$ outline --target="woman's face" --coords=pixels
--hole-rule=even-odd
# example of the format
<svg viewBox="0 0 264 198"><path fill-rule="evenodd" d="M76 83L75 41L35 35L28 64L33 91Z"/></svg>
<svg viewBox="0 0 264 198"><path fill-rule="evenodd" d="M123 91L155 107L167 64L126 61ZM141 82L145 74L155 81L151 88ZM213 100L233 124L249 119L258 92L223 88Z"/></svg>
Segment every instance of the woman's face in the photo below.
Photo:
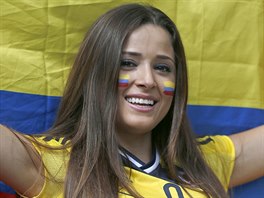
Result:
<svg viewBox="0 0 264 198"><path fill-rule="evenodd" d="M167 113L172 103L173 97L175 78L175 68L174 51L171 42L171 38L168 32L161 27L150 24L142 26L131 33L123 47L119 81L119 90L117 124L118 133L132 133L135 135L149 133L164 117Z"/></svg>

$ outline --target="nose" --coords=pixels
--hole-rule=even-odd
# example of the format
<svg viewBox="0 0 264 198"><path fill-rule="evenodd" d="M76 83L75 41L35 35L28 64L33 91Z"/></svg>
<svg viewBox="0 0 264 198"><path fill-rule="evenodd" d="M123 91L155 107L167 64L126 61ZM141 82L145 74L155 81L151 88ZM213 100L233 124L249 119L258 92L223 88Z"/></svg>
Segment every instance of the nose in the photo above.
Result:
<svg viewBox="0 0 264 198"><path fill-rule="evenodd" d="M156 86L157 85L155 79L154 73L152 72L154 72L151 66L147 64L141 67L137 67L141 69L138 70L137 78L136 82L135 82L138 87L142 87L148 89L150 89Z"/></svg>

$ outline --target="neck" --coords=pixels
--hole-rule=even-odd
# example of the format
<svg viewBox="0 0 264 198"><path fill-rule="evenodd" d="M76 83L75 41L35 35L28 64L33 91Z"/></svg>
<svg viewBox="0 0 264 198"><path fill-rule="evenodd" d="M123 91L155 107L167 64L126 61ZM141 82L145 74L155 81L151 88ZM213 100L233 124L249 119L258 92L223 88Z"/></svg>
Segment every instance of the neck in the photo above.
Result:
<svg viewBox="0 0 264 198"><path fill-rule="evenodd" d="M137 157L142 161L146 163L147 163L151 160L152 152L151 136L151 132L142 134L132 134L127 132L121 133L123 132L118 132L117 134L119 143L120 145Z"/></svg>

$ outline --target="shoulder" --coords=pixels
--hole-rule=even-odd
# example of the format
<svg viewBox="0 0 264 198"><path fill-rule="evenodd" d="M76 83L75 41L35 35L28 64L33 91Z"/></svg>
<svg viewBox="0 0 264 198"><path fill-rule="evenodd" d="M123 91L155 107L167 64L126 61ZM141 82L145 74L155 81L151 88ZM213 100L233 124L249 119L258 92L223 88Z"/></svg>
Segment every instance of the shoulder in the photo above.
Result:
<svg viewBox="0 0 264 198"><path fill-rule="evenodd" d="M223 135L218 135L214 136L205 136L197 139L198 144L203 153L213 153L217 152L218 154L221 153L227 154L230 153L231 155L235 153L234 145L230 137Z"/></svg>
<svg viewBox="0 0 264 198"><path fill-rule="evenodd" d="M213 171L226 189L227 189L233 170L235 161L235 149L234 145L232 141L228 136L222 135L217 135L215 136L207 136L200 138L197 139L200 149L205 160L209 166Z"/></svg>
<svg viewBox="0 0 264 198"><path fill-rule="evenodd" d="M40 193L37 197L63 197L63 185L65 178L67 170L68 163L70 156L70 152L71 148L70 145L70 141L64 138L60 138L48 136L28 136L27 138L31 139L33 145L38 152L43 162L45 179L45 183Z"/></svg>
<svg viewBox="0 0 264 198"><path fill-rule="evenodd" d="M44 145L56 148L57 147L61 147L65 146L65 145L70 143L70 140L67 139L63 137L55 137L43 135L40 135L36 136L27 136L34 142L32 143L36 142L41 144Z"/></svg>
<svg viewBox="0 0 264 198"><path fill-rule="evenodd" d="M44 180L41 176L42 172L41 166L42 162L37 152L32 146L31 142L22 134L17 132L10 128L0 125L0 177L2 181L14 189L19 192L26 193L29 195L34 194L38 192L42 185Z"/></svg>
<svg viewBox="0 0 264 198"><path fill-rule="evenodd" d="M30 136L26 135L26 138L30 140L35 149L41 154L41 153L50 152L54 151L54 153L69 153L71 149L70 140L67 139L63 137L54 137L47 135L36 135Z"/></svg>
<svg viewBox="0 0 264 198"><path fill-rule="evenodd" d="M38 152L41 156L44 163L44 165L46 161L54 161L54 159L60 161L66 157L68 159L71 148L70 143L70 141L65 138L61 137L43 136L28 136L29 139L31 139L33 145Z"/></svg>
<svg viewBox="0 0 264 198"><path fill-rule="evenodd" d="M52 177L56 176L56 179L63 180L66 173L66 169L70 156L70 152L71 148L70 145L70 141L64 138L58 138L47 136L31 136L29 137L32 141L32 143L35 148L38 152L41 157L43 163L46 171L45 173L47 177L51 176Z"/></svg>

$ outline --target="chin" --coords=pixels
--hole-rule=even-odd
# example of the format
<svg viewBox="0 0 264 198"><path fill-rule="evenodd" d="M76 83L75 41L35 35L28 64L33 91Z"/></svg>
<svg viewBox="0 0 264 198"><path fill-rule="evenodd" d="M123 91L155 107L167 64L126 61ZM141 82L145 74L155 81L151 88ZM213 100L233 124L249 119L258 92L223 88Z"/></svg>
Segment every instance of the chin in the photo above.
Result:
<svg viewBox="0 0 264 198"><path fill-rule="evenodd" d="M136 134L141 133L139 134L144 133L148 133L152 131L152 130L155 126L152 125L154 124L148 124L145 122L141 120L141 121L136 122L136 121L125 124L124 123L120 125L121 124L117 124L120 126L118 128L122 130L123 131L130 131Z"/></svg>

